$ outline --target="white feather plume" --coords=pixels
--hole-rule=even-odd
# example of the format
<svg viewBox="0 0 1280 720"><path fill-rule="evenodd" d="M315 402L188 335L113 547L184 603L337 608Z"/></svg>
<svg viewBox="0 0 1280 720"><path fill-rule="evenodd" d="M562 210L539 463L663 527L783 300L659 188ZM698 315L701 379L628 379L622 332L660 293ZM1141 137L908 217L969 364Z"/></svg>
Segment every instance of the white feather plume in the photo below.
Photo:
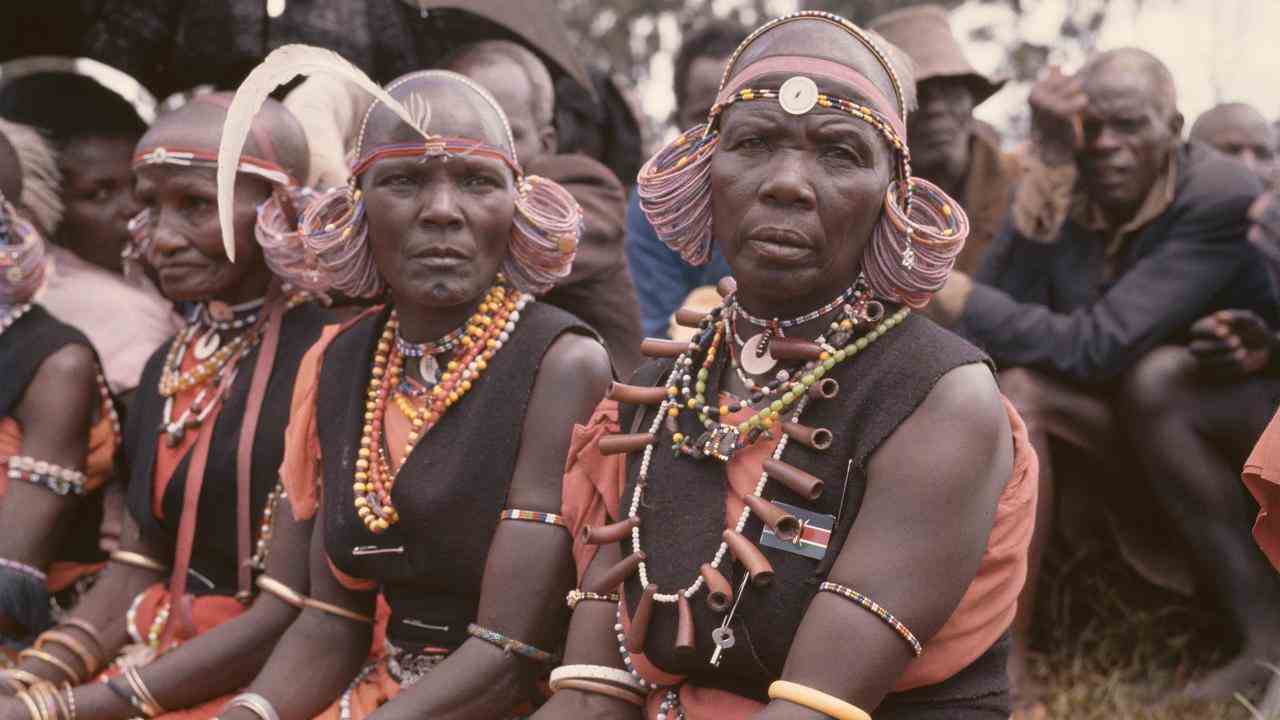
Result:
<svg viewBox="0 0 1280 720"><path fill-rule="evenodd" d="M299 75L330 74L356 84L394 112L413 128L419 128L417 118L359 69L330 49L292 43L276 49L251 71L238 89L226 115L219 147L217 172L218 210L224 248L229 258L235 261L235 242L233 216L234 184L240 157L254 118L272 91Z"/></svg>

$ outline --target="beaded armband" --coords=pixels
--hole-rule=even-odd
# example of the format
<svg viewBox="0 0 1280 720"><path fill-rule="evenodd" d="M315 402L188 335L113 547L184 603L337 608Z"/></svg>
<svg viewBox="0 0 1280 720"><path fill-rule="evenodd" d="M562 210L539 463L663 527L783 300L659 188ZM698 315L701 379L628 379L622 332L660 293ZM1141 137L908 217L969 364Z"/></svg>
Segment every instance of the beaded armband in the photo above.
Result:
<svg viewBox="0 0 1280 720"><path fill-rule="evenodd" d="M885 609L866 596L848 587L828 581L820 584L819 590L834 593L851 601L875 615L881 620L887 624L907 642L915 656L919 657L923 650L922 645L913 633L900 621Z"/></svg>
<svg viewBox="0 0 1280 720"><path fill-rule="evenodd" d="M563 516L557 514L544 512L515 509L504 509L499 516L499 521L511 520L531 522L552 525L567 528L567 524Z"/></svg>
<svg viewBox="0 0 1280 720"><path fill-rule="evenodd" d="M23 481L44 487L60 497L73 494L80 496L85 494L86 475L82 472L65 468L58 465L26 456L13 455L9 458L7 475L10 481Z"/></svg>
<svg viewBox="0 0 1280 720"><path fill-rule="evenodd" d="M498 647L508 654L516 654L544 664L553 664L558 662L558 656L517 640L509 638L493 630L472 623L468 625L468 634Z"/></svg>

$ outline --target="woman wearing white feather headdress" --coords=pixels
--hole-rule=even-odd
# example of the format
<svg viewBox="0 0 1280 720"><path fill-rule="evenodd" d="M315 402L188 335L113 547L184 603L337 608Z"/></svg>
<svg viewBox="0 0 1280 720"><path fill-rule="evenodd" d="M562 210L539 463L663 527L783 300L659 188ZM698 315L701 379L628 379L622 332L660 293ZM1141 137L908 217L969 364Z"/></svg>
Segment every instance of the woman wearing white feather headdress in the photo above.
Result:
<svg viewBox="0 0 1280 720"><path fill-rule="evenodd" d="M302 212L299 230L292 232L273 205L260 214L259 238L273 267L307 285L384 301L340 329L328 330L301 367L281 473L295 516L316 518L309 597L295 599L305 609L279 643L261 675L223 714L228 718L363 717L381 706L377 716L505 718L536 699L536 682L555 660L563 634L565 593L572 587L571 540L559 516L561 474L573 424L584 421L609 379L608 357L593 331L566 313L531 298L568 272L580 233L581 210L560 185L521 173L507 118L490 95L460 74L424 70L372 91L379 99L364 116L349 184L320 196ZM363 667L374 630L368 621L380 591L391 611L380 661ZM239 101L266 95L272 58L242 86L232 113L237 122ZM283 48L284 75L325 55L305 48ZM306 667L307 682L298 684L298 670Z"/></svg>

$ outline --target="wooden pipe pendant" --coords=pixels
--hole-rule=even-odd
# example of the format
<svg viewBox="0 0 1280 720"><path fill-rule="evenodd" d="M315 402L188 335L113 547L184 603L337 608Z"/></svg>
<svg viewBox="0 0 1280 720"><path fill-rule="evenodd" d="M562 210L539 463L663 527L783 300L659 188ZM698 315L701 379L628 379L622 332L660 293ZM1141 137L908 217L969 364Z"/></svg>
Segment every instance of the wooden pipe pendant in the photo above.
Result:
<svg viewBox="0 0 1280 720"><path fill-rule="evenodd" d="M584 526L581 532L581 539L586 544L601 545L619 541L628 536L633 528L639 526L640 522L639 517L630 517L621 521L596 527Z"/></svg>
<svg viewBox="0 0 1280 720"><path fill-rule="evenodd" d="M758 496L749 495L744 498L745 504L767 525L772 529L774 533L780 540L792 541L801 533L801 524L795 516L787 512L774 503Z"/></svg>
<svg viewBox="0 0 1280 720"><path fill-rule="evenodd" d="M692 655L696 651L695 627L691 608L688 600L683 593L678 593L677 601L678 624L674 650L678 655L685 656Z"/></svg>
<svg viewBox="0 0 1280 720"><path fill-rule="evenodd" d="M632 433L630 434L618 434L603 436L598 440L598 448L601 454L606 456L618 454L635 452L643 449L655 441L655 436L651 433Z"/></svg>
<svg viewBox="0 0 1280 720"><path fill-rule="evenodd" d="M773 479L777 480L797 494L809 500L815 500L822 495L824 484L822 480L802 470L780 460L768 457L763 463L763 469Z"/></svg>
<svg viewBox="0 0 1280 720"><path fill-rule="evenodd" d="M632 617L626 635L626 646L628 651L632 653L643 653L654 604L654 596L659 588L656 584L651 583L646 586L640 599L635 613Z"/></svg>
<svg viewBox="0 0 1280 720"><path fill-rule="evenodd" d="M683 327L694 329L700 328L702 323L708 315L708 313L689 308L683 307L674 312L674 319L677 324Z"/></svg>
<svg viewBox="0 0 1280 720"><path fill-rule="evenodd" d="M832 432L826 428L814 428L802 424L783 420L782 425L783 431L792 439L808 447L818 450L825 450L830 447L833 439Z"/></svg>
<svg viewBox="0 0 1280 720"><path fill-rule="evenodd" d="M769 354L779 361L798 360L810 361L818 359L823 352L822 347L811 341L796 338L782 337L775 337L770 340L768 348Z"/></svg>
<svg viewBox="0 0 1280 720"><path fill-rule="evenodd" d="M641 405L659 405L669 396L666 387L650 387L630 385L617 382L611 382L606 392L607 398L618 402Z"/></svg>
<svg viewBox="0 0 1280 720"><path fill-rule="evenodd" d="M641 353L647 357L658 358L674 358L690 350L689 343L655 338L645 338L641 344Z"/></svg>
<svg viewBox="0 0 1280 720"><path fill-rule="evenodd" d="M810 397L814 399L832 399L839 393L839 383L834 379L829 377L825 377L820 379L811 386L809 390Z"/></svg>
<svg viewBox="0 0 1280 720"><path fill-rule="evenodd" d="M772 581L774 574L772 566L760 550L749 540L736 530L726 529L722 535L734 557L744 565L750 575L752 583L758 587L768 586Z"/></svg>
<svg viewBox="0 0 1280 720"><path fill-rule="evenodd" d="M603 594L613 593L628 577L637 572L641 562L645 561L646 555L641 551L636 551L622 560L611 568L602 576L594 581L591 591Z"/></svg>
<svg viewBox="0 0 1280 720"><path fill-rule="evenodd" d="M700 573L708 590L706 601L709 607L716 612L723 612L728 610L733 600L734 595L732 587L725 577L714 567L708 563L704 563L700 569Z"/></svg>

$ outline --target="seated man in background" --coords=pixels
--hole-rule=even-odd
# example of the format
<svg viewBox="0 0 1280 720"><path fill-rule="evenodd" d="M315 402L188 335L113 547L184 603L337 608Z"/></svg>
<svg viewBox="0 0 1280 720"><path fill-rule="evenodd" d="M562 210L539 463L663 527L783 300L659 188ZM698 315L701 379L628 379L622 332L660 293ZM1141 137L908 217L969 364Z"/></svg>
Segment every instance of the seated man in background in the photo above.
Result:
<svg viewBox="0 0 1280 720"><path fill-rule="evenodd" d="M1235 102L1220 104L1203 113L1194 123L1190 132L1190 139L1204 143L1223 153L1238 159L1257 175L1266 187L1274 187L1279 179L1277 175L1280 170L1276 160L1277 140L1276 129L1252 105Z"/></svg>
<svg viewBox="0 0 1280 720"><path fill-rule="evenodd" d="M1145 51L1128 48L1099 53L1073 78L1053 70L1034 86L1030 99L1037 157L1015 194L1011 221L996 239L982 268L973 276L956 272L926 311L985 348L1002 368L1001 386L1026 419L1041 462L1041 493L1028 580L1019 607L1010 672L1024 702L1035 699L1025 675L1027 640L1040 557L1052 527L1054 460L1050 437L1091 458L1094 468L1116 469L1135 453L1147 457L1148 428L1124 426L1134 416L1120 411L1138 404L1144 389L1134 365L1160 345L1181 342L1194 321L1220 309L1247 308L1271 319L1276 314L1267 277L1254 249L1245 241L1247 208L1261 190L1259 183L1236 163L1196 143L1182 144L1173 77L1160 61ZM1241 607L1227 604L1228 614L1244 636L1243 651L1257 658L1255 643L1266 628L1247 624ZM1094 491L1130 491L1143 474L1118 472ZM1131 529L1153 521L1146 503L1112 501L1107 509L1145 511L1129 520ZM1263 591L1246 568L1222 561L1215 571L1237 573L1233 581ZM1222 583L1221 577L1202 576L1203 583ZM1132 447L1122 443L1127 428Z"/></svg>
<svg viewBox="0 0 1280 720"><path fill-rule="evenodd" d="M469 77L492 94L509 118L518 157L526 173L553 179L567 189L583 208L585 227L570 273L541 299L579 317L601 333L616 369L626 377L639 365L640 324L635 287L623 252L625 193L619 181L607 167L581 153L556 154L557 136L553 123L555 97L550 74L540 59L526 47L509 40L487 40L460 47L443 60L440 67Z"/></svg>
<svg viewBox="0 0 1280 720"><path fill-rule="evenodd" d="M994 82L976 71L965 58L942 6L920 5L893 11L874 19L868 27L910 55L917 72L918 108L908 117L908 135L913 173L938 185L965 208L970 221L970 234L954 268L965 273L975 272L1008 212L1011 193L1021 169L1016 157L1000 152L1000 139L993 127L973 117L973 110L1001 88L1004 82Z"/></svg>
<svg viewBox="0 0 1280 720"><path fill-rule="evenodd" d="M685 304L686 297L697 288L714 285L729 273L729 268L717 249L712 248L710 260L703 266L692 266L684 262L677 253L662 243L641 210L638 195L633 192L626 213L626 252L636 285L644 331L647 336L668 337L673 313ZM713 21L685 35L674 61L675 122L677 130L682 132L705 121L715 100L724 66L735 49L747 36L746 28L724 21Z"/></svg>
<svg viewBox="0 0 1280 720"><path fill-rule="evenodd" d="M118 396L127 396L136 386L148 356L181 325L171 305L144 276L124 278L121 255L129 242L128 221L141 209L133 197L132 150L147 127L127 100L87 76L49 71L13 79L0 89L0 116L38 129L50 142L56 154L56 172L61 176L61 186L40 181L51 173L27 172L37 184L45 185L50 205L61 209L60 217L43 219L51 265L39 302L56 316L84 333L99 352L110 389ZM20 152L32 144L16 139Z"/></svg>

